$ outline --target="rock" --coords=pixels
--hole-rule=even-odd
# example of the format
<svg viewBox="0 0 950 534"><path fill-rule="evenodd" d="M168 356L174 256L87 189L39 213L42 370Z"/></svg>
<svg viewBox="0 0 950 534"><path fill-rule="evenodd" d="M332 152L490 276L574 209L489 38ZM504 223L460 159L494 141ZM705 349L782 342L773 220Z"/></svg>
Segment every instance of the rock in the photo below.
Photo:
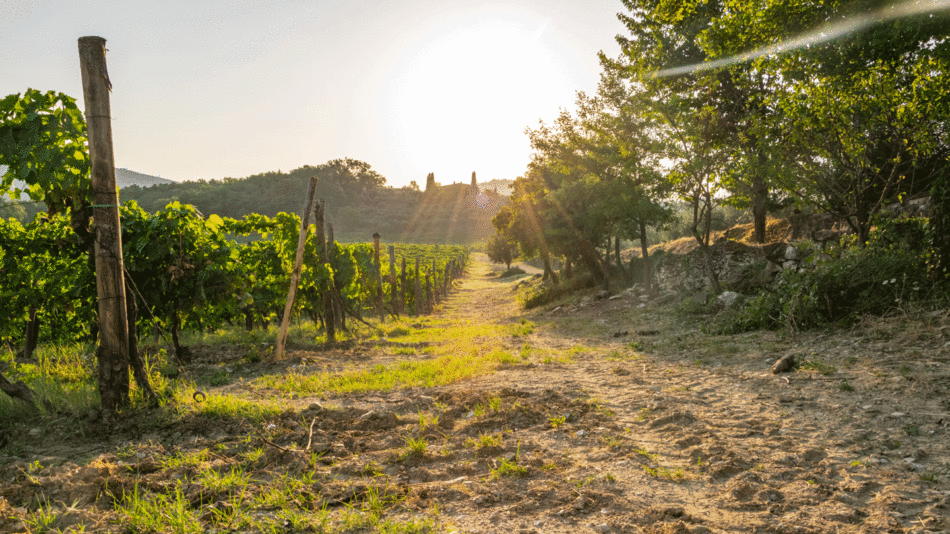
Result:
<svg viewBox="0 0 950 534"><path fill-rule="evenodd" d="M800 254L796 248L792 246L788 246L785 250L784 257L786 260L790 260L792 261L800 259Z"/></svg>
<svg viewBox="0 0 950 534"><path fill-rule="evenodd" d="M780 359L772 366L771 371L774 374L782 373L791 371L794 367L796 363L794 354L787 354Z"/></svg>
<svg viewBox="0 0 950 534"><path fill-rule="evenodd" d="M622 295L618 295L620 294L616 295L610 296L608 300L617 300L622 298Z"/></svg>
<svg viewBox="0 0 950 534"><path fill-rule="evenodd" d="M578 437L582 437L586 435L586 431L584 430L580 430L575 433L575 435Z"/></svg>
<svg viewBox="0 0 950 534"><path fill-rule="evenodd" d="M610 297L610 292L606 290L602 290L597 293L597 294L595 298L597 300L601 300L606 299Z"/></svg>
<svg viewBox="0 0 950 534"><path fill-rule="evenodd" d="M739 296L739 294L735 292L731 291L725 291L717 297L717 302L725 308L727 309L732 307L735 303Z"/></svg>
<svg viewBox="0 0 950 534"><path fill-rule="evenodd" d="M610 531L610 529L609 525L605 524L602 524L591 527L596 531L602 533L606 533Z"/></svg>

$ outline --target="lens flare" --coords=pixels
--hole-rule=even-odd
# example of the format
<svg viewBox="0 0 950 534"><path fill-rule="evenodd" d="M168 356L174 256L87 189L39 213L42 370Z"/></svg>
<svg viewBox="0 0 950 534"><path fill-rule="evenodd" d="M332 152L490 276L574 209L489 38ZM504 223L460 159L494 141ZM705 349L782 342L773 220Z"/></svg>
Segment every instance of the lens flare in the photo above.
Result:
<svg viewBox="0 0 950 534"><path fill-rule="evenodd" d="M843 21L825 25L817 29L789 40L728 57L715 60L657 71L653 77L659 78L669 77L718 69L741 63L768 55L776 55L812 45L822 44L887 21L923 14L950 10L950 0L910 0L903 3L890 5L871 13L853 16Z"/></svg>

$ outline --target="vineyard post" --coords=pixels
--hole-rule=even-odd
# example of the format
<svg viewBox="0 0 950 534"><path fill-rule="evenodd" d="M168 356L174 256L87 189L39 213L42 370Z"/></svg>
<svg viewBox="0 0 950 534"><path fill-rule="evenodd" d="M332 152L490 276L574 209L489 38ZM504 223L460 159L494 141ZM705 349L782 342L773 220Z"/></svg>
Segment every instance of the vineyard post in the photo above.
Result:
<svg viewBox="0 0 950 534"><path fill-rule="evenodd" d="M434 310L434 302L431 271L427 268L425 277L426 281L426 313L432 313Z"/></svg>
<svg viewBox="0 0 950 534"><path fill-rule="evenodd" d="M324 289L323 293L324 321L327 343L331 343L335 342L335 317L332 294L333 282L332 277ZM329 263L328 247L324 231L325 230L324 221L325 201L321 198L319 202L315 207L315 225L320 253L320 263L321 267Z"/></svg>
<svg viewBox="0 0 950 534"><path fill-rule="evenodd" d="M374 259L374 266L376 286L376 291L375 302L381 323L385 322L384 299L382 285L381 269L380 250L380 234L376 231L373 235Z"/></svg>
<svg viewBox="0 0 950 534"><path fill-rule="evenodd" d="M397 294L398 286L396 277L395 256L395 247L391 243L388 248L390 271L389 275L391 287L391 307L394 314L399 314L399 309L397 306Z"/></svg>
<svg viewBox="0 0 950 534"><path fill-rule="evenodd" d="M344 332L346 330L345 314L342 309L342 303L341 298L338 294L335 284L335 272L331 278L332 288L332 301L335 320L335 324L339 325ZM332 223L326 223L327 250L331 250L335 248L335 244L334 231Z"/></svg>
<svg viewBox="0 0 950 534"><path fill-rule="evenodd" d="M406 260L404 256L401 259L401 274L399 299L400 307L400 311L405 311L406 307L407 274Z"/></svg>
<svg viewBox="0 0 950 534"><path fill-rule="evenodd" d="M310 180L305 210L302 217L294 266L291 276L290 285L274 353L270 359L271 362L280 360L283 356L288 333L290 319L298 283L300 278L311 213L313 209L313 199L318 180L315 175Z"/></svg>
<svg viewBox="0 0 950 534"><path fill-rule="evenodd" d="M435 259L433 258L430 271L432 275L433 288L432 289L434 300L435 303L441 301L441 295L439 291L438 285L437 274L438 272Z"/></svg>
<svg viewBox="0 0 950 534"><path fill-rule="evenodd" d="M447 297L451 284L450 280L451 276L451 262L447 262L444 269L443 290L444 295Z"/></svg>
<svg viewBox="0 0 950 534"><path fill-rule="evenodd" d="M421 310L422 302L423 304L420 276L420 261L418 256L415 259L415 315L419 316Z"/></svg>
<svg viewBox="0 0 950 534"><path fill-rule="evenodd" d="M93 216L95 223L95 257L100 343L97 351L98 385L102 404L105 409L113 411L129 402L129 377L128 330L120 222L118 207L111 125L110 97L111 85L107 71L105 53L105 39L97 36L80 37L78 43L91 167L91 184L94 197Z"/></svg>

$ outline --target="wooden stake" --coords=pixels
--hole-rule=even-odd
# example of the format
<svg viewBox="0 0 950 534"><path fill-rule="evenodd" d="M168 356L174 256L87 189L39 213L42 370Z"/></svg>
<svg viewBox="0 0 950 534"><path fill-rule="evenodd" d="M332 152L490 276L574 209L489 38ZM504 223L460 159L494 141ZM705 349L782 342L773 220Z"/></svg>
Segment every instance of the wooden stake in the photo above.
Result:
<svg viewBox="0 0 950 534"><path fill-rule="evenodd" d="M374 267L376 283L376 293L375 302L380 320L380 324L385 321L384 296L383 297L381 270L380 249L380 234L377 232L373 234L374 260Z"/></svg>
<svg viewBox="0 0 950 534"><path fill-rule="evenodd" d="M423 303L421 282L420 277L420 259L416 256L415 261L415 316L419 316L422 310Z"/></svg>
<svg viewBox="0 0 950 534"><path fill-rule="evenodd" d="M269 361L273 362L282 359L288 333L290 319L298 283L301 274L304 252L307 238L311 212L313 211L313 199L319 178L311 176L307 198L306 207L302 217L294 266L291 277L289 291L282 318L275 351Z"/></svg>
<svg viewBox="0 0 950 534"><path fill-rule="evenodd" d="M334 282L331 278L328 282L326 287L323 292L324 316L324 322L326 334L326 340L327 344L336 342L335 335L335 313L333 301ZM319 249L321 254L320 261L321 265L329 263L328 243L324 234L325 212L325 201L321 198L315 209L315 223Z"/></svg>
<svg viewBox="0 0 950 534"><path fill-rule="evenodd" d="M399 314L400 312L397 303L398 284L397 280L395 260L395 247L391 243L388 248L390 271L389 276L391 287L391 306L393 314Z"/></svg>
<svg viewBox="0 0 950 534"><path fill-rule="evenodd" d="M100 342L97 352L99 393L103 408L113 411L129 403L129 376L128 331L121 235L111 127L110 95L111 85L106 67L105 50L106 39L95 36L79 38L78 43L91 164L91 180L94 197L93 214L95 225L95 258Z"/></svg>

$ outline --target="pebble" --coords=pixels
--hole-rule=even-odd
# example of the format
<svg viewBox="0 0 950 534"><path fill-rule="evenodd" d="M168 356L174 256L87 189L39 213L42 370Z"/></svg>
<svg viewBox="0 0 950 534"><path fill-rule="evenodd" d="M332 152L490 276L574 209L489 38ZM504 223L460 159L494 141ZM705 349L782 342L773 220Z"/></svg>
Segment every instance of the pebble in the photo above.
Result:
<svg viewBox="0 0 950 534"><path fill-rule="evenodd" d="M35 436L41 433L43 431L39 428L34 428L29 431L29 433L31 436Z"/></svg>
<svg viewBox="0 0 950 534"><path fill-rule="evenodd" d="M611 530L610 529L609 525L605 524L599 524L601 525L592 526L592 528L598 532L605 533L609 532Z"/></svg>
<svg viewBox="0 0 950 534"><path fill-rule="evenodd" d="M475 415L474 411L470 411L465 415L465 419L474 417Z"/></svg>

